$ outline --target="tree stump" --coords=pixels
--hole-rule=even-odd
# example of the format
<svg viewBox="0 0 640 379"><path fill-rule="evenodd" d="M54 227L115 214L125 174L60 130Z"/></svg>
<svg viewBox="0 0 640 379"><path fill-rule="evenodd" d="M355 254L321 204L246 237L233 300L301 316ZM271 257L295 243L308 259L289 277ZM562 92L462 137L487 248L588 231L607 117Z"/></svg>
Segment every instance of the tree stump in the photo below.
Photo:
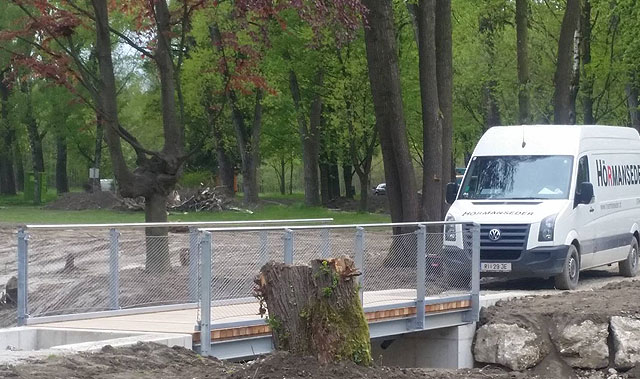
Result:
<svg viewBox="0 0 640 379"><path fill-rule="evenodd" d="M310 266L294 266L281 263L270 262L262 267L256 281L255 293L261 304L261 314L268 312L268 322L271 328L276 349L283 350L298 354L316 356L321 363L328 363L338 360L350 360L362 365L372 364L370 339L368 325L360 301L356 276L360 275L351 259L346 257L335 259L313 260Z"/></svg>

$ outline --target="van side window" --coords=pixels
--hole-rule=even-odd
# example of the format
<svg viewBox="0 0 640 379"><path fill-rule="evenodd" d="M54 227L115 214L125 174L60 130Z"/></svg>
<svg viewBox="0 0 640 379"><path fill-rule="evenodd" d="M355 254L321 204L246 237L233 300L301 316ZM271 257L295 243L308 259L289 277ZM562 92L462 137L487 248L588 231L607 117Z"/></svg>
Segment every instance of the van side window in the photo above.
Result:
<svg viewBox="0 0 640 379"><path fill-rule="evenodd" d="M590 181L589 177L589 173L588 160L587 156L584 156L579 159L578 165L577 180L578 189L581 183L588 182Z"/></svg>

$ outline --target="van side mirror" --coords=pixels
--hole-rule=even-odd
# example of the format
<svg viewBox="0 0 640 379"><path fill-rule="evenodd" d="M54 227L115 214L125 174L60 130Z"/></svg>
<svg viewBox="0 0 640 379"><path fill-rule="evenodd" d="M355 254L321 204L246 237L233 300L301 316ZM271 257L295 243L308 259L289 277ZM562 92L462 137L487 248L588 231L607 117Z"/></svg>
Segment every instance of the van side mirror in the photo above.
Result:
<svg viewBox="0 0 640 379"><path fill-rule="evenodd" d="M577 191L575 200L576 204L590 204L594 196L593 184L588 182L580 183L578 191Z"/></svg>
<svg viewBox="0 0 640 379"><path fill-rule="evenodd" d="M447 204L452 205L455 200L457 196L459 189L459 185L456 183L448 183L446 187L446 195L445 200Z"/></svg>

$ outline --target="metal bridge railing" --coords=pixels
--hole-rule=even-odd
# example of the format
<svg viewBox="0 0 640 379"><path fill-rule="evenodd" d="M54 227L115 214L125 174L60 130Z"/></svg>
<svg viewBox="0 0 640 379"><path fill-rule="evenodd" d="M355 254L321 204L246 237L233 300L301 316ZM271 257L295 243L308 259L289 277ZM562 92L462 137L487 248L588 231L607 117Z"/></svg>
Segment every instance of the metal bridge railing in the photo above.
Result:
<svg viewBox="0 0 640 379"><path fill-rule="evenodd" d="M268 261L279 261L289 264L308 264L312 259L346 256L351 257L362 274L359 276L361 301L365 310L381 310L412 306L416 307L415 328L419 330L425 329L425 306L429 304L446 303L450 301L468 300L472 307L466 310L469 322L477 320L479 307L479 227L475 224L455 222L438 222L434 223L412 223L349 225L302 225L224 228L200 228L200 297L198 326L201 338L200 353L209 354L211 330L226 327L250 326L260 322L257 316L258 307L253 296L254 280L262 266Z"/></svg>
<svg viewBox="0 0 640 379"><path fill-rule="evenodd" d="M249 227L275 225L291 225L329 223L331 218L319 219L230 221L192 223L188 222L48 225L28 225L18 231L17 259L18 283L18 325L66 320L97 312L114 312L136 308L158 306L171 306L176 309L195 308L199 298L199 283L200 259L198 227Z"/></svg>

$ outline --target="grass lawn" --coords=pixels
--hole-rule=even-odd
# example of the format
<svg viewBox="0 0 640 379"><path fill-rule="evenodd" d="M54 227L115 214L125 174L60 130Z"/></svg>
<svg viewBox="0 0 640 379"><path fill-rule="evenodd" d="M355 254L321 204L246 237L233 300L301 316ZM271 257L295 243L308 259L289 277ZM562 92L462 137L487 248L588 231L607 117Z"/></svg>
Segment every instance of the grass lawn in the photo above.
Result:
<svg viewBox="0 0 640 379"><path fill-rule="evenodd" d="M335 211L320 207L304 207L300 194L294 194L290 197L283 196L279 199L290 199L291 205L275 204L269 203L260 207L252 215L236 211L172 213L168 216L170 221L216 221L280 219L319 218L334 218L334 224L347 224L389 222L389 215ZM0 196L0 223L22 224L94 223L144 222L144 216L143 212L123 212L108 210L96 210L74 211L51 210L25 203L21 196ZM49 201L55 199L55 192L46 194L45 199Z"/></svg>

